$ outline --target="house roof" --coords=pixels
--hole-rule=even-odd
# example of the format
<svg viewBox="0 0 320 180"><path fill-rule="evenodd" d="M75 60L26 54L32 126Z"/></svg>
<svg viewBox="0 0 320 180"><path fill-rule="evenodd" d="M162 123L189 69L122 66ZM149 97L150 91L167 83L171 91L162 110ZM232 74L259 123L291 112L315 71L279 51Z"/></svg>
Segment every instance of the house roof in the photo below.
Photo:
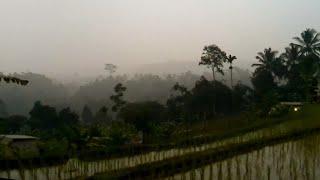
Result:
<svg viewBox="0 0 320 180"><path fill-rule="evenodd" d="M15 140L35 140L39 139L39 138L31 136L23 135L0 135L0 139L3 138L5 138Z"/></svg>
<svg viewBox="0 0 320 180"><path fill-rule="evenodd" d="M301 102L282 102L279 104L283 105L296 106L301 106L304 104Z"/></svg>

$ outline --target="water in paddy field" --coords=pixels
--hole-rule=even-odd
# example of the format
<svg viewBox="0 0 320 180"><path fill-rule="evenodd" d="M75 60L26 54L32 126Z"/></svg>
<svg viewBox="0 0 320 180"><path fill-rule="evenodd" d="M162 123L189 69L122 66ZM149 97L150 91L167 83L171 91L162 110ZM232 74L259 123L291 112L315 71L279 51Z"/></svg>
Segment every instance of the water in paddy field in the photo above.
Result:
<svg viewBox="0 0 320 180"><path fill-rule="evenodd" d="M0 178L7 178L28 180L39 179L43 179L56 180L65 179L76 178L80 176L85 177L91 176L97 173L106 173L113 170L120 170L124 168L132 167L141 164L159 161L170 158L187 154L192 153L198 152L230 144L237 143L243 143L252 140L258 139L262 137L272 136L275 133L266 133L262 130L260 131L250 132L239 136L216 142L184 148L171 149L169 150L155 151L137 155L114 159L104 159L96 161L86 162L88 161L82 161L78 159L70 159L67 163L55 166L35 168L28 168L24 167L17 169L13 169L5 171L0 171Z"/></svg>
<svg viewBox="0 0 320 180"><path fill-rule="evenodd" d="M178 174L168 178L181 179L253 179L315 179L320 179L320 174L316 170L320 166L318 154L319 151L320 135L286 143L275 146L265 148L246 155L242 155L219 163L215 163L201 168L197 167L192 171L181 174ZM5 178L29 180L37 179L41 180L43 179L56 180L91 176L97 173L106 173L113 170L120 170L124 168L131 167L146 163L164 160L169 158L202 151L234 143L243 143L252 140L258 139L262 137L270 136L274 133L266 134L262 131L258 132L250 133L244 135L217 142L186 148L165 150L161 151L155 151L143 154L114 159L105 159L89 162L76 159L70 159L67 163L55 166L35 168L27 169L29 168L14 169L3 171L0 170L0 178Z"/></svg>
<svg viewBox="0 0 320 180"><path fill-rule="evenodd" d="M309 180L307 179L315 180L320 179L320 135L309 137L301 140L290 142L268 147L246 154L234 157L230 159L221 162L215 163L202 167L197 167L190 171L178 174L165 178L169 180L171 179L184 180L201 179L207 180L211 179L236 180L291 180Z"/></svg>

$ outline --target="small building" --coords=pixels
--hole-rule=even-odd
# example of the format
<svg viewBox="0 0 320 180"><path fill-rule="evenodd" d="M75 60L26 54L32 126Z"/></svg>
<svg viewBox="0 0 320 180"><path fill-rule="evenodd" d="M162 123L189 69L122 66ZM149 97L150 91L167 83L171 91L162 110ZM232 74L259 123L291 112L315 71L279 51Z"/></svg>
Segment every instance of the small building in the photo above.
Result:
<svg viewBox="0 0 320 180"><path fill-rule="evenodd" d="M280 104L284 106L290 106L288 107L293 108L294 111L299 111L303 105L303 103L301 102L281 102Z"/></svg>
<svg viewBox="0 0 320 180"><path fill-rule="evenodd" d="M39 138L31 136L23 135L0 135L0 144L4 145L6 147L11 150L9 151L7 155L12 156L10 157L20 156L20 158L28 158L37 157L35 156L39 155L39 151L38 146Z"/></svg>

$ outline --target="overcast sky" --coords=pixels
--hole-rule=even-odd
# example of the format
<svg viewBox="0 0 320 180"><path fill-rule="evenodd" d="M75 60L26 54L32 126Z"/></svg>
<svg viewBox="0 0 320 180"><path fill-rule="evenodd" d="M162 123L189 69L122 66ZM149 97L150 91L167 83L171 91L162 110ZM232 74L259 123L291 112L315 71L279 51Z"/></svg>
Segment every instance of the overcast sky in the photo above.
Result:
<svg viewBox="0 0 320 180"><path fill-rule="evenodd" d="M280 50L290 42L292 38L308 27L314 28L320 31L320 0L0 0L0 71L11 72L24 72L29 71L54 75L69 75L75 73L93 75L102 73L104 63L114 63L127 70L138 65L171 61L195 61L199 59L203 46L214 43L220 46L226 51L239 57L238 65L243 67L248 66L253 62L256 53L269 46Z"/></svg>

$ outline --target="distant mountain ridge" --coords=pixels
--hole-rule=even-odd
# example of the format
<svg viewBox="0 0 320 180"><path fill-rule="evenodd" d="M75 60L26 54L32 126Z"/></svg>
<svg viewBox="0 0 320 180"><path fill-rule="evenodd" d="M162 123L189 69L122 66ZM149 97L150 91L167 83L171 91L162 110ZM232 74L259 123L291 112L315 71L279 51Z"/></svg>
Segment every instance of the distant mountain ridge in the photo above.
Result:
<svg viewBox="0 0 320 180"><path fill-rule="evenodd" d="M211 70L204 66L199 66L197 61L168 61L164 62L156 63L141 65L134 69L132 70L133 74L154 74L159 75L176 74L180 74L188 72L192 72L192 73L200 75L204 75L208 78L210 79L211 77ZM251 86L251 72L238 67L234 67L233 71L234 79L234 83L240 82L245 84ZM226 65L224 71L225 75L223 76L218 74L217 77L218 80L222 81L227 84L229 83L230 73L228 67L230 66Z"/></svg>
<svg viewBox="0 0 320 180"><path fill-rule="evenodd" d="M133 70L132 72L140 73L142 72L146 74L156 74L160 75L165 74L178 74L190 71L197 74L203 74L203 72L207 71L205 67L202 67L198 65L198 62L194 61L165 61L167 62L162 62L149 64L141 65L134 69Z"/></svg>

